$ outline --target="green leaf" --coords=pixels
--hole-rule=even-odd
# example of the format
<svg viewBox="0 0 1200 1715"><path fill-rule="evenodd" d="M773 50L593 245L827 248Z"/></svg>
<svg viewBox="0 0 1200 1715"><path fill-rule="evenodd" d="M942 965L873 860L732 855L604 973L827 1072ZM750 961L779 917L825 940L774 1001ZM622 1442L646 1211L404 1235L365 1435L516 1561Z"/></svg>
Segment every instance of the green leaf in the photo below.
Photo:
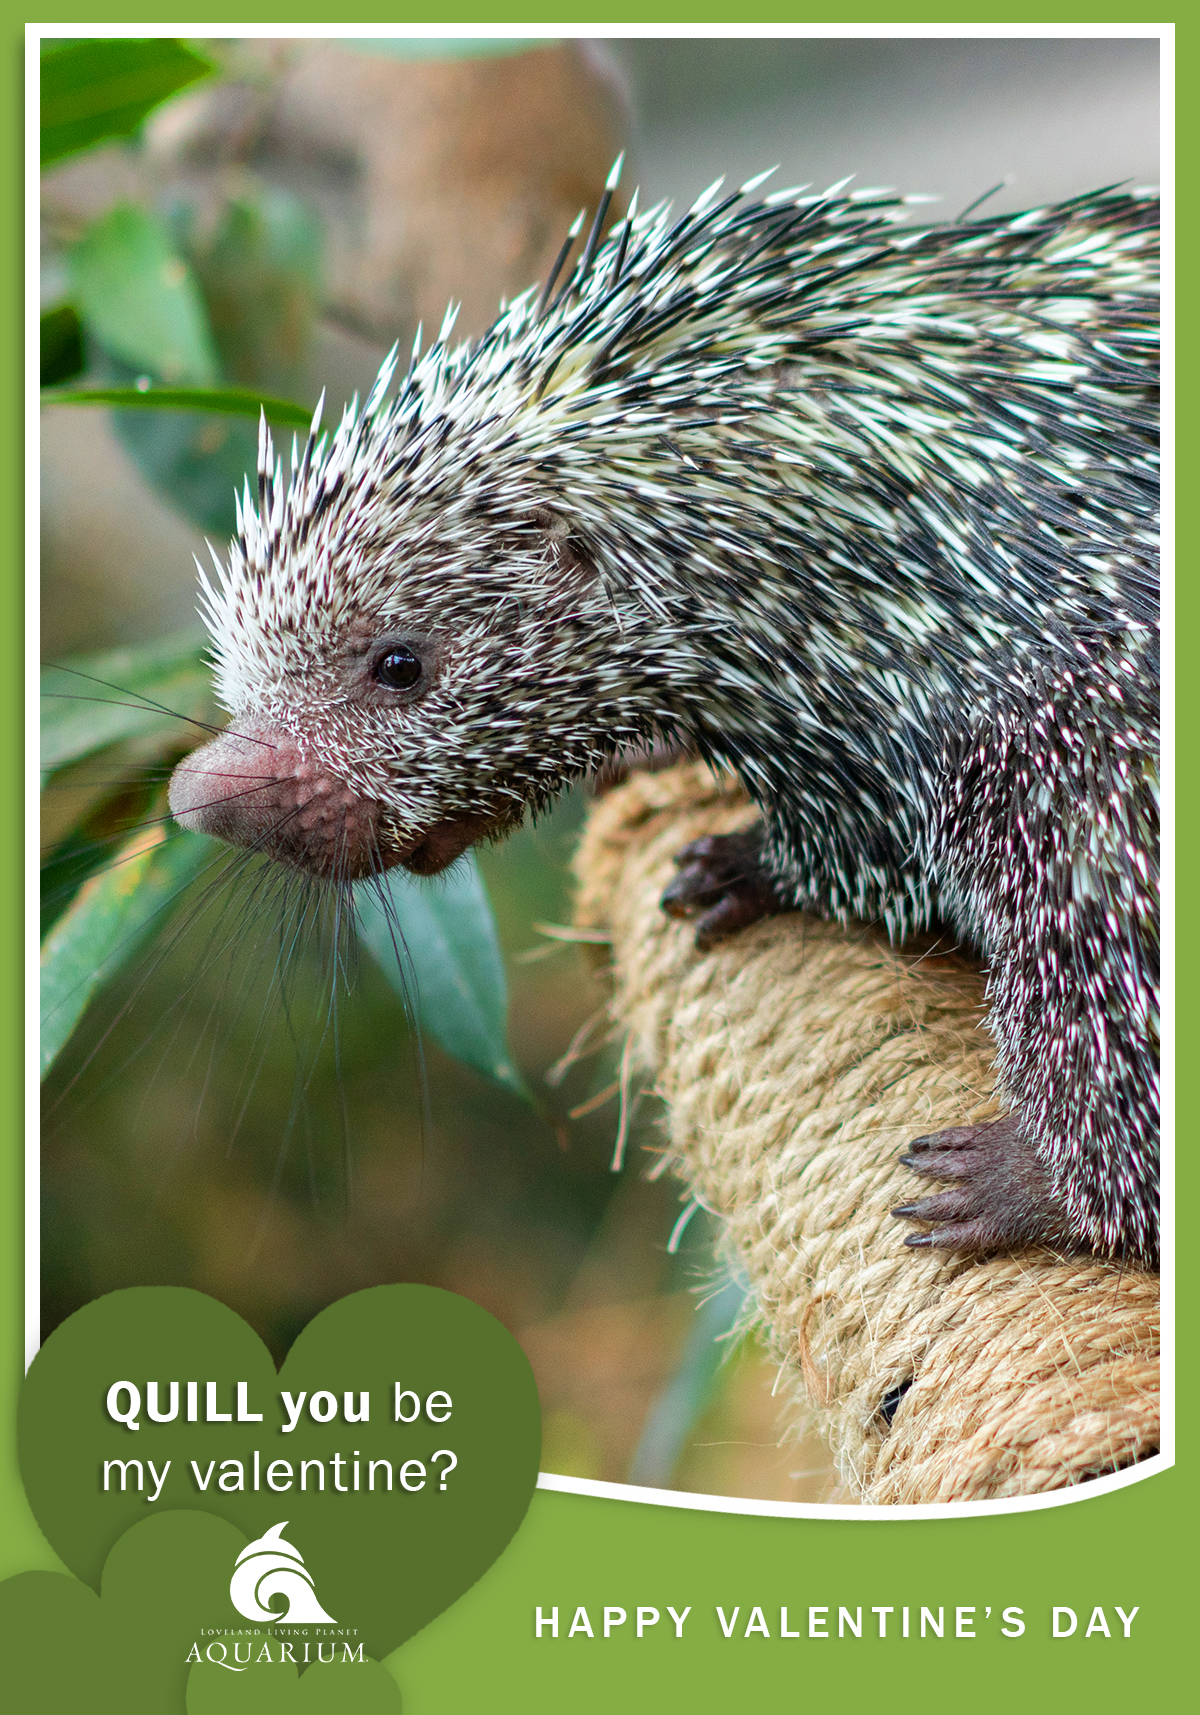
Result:
<svg viewBox="0 0 1200 1715"><path fill-rule="evenodd" d="M670 1487L677 1464L686 1450L688 1439L712 1398L722 1363L729 1355L731 1344L728 1338L741 1315L749 1290L746 1279L736 1275L699 1306L678 1369L651 1407L628 1472L629 1483L659 1488Z"/></svg>
<svg viewBox="0 0 1200 1715"><path fill-rule="evenodd" d="M270 422L308 431L313 414L311 408L293 401L264 395L256 390L234 387L199 388L150 386L65 388L47 389L40 394L42 405L69 405L112 406L129 409L187 411L256 419L264 410Z"/></svg>
<svg viewBox="0 0 1200 1715"><path fill-rule="evenodd" d="M164 225L144 209L124 202L93 224L71 253L72 297L90 334L117 360L166 383L212 386L218 377L217 359L200 291L186 262L175 252Z"/></svg>
<svg viewBox="0 0 1200 1715"><path fill-rule="evenodd" d="M158 489L170 505L217 539L230 538L236 527L235 494L241 490L247 472L254 474L257 455L257 420L263 408L271 424L307 433L313 415L308 407L241 388L196 389L113 387L53 391L42 394L43 404L115 405L114 423L118 436L148 482Z"/></svg>
<svg viewBox="0 0 1200 1715"><path fill-rule="evenodd" d="M212 536L229 536L236 527L235 495L257 463L256 419L265 405L269 420L280 428L308 431L312 409L284 396L300 384L319 306L322 236L319 220L303 201L289 193L252 187L224 204L216 221L200 219L185 197L177 201L167 227L128 207L99 224L73 253L76 292L88 328L107 358L103 387L71 387L46 396L46 402L115 405L114 428L143 476L178 510ZM203 332L204 353L181 359L177 304L166 305L174 319L161 339L134 301L147 282L165 275L186 284L195 307L194 326ZM217 384L216 375L229 376L234 386ZM171 414L147 417L148 409Z"/></svg>
<svg viewBox="0 0 1200 1715"><path fill-rule="evenodd" d="M378 961L391 986L407 1001L415 1001L420 1026L437 1040L450 1055L532 1104L532 1098L510 1055L506 1030L507 996L504 969L490 903L473 858L469 854L437 885L424 886L396 869L355 891L358 937Z"/></svg>
<svg viewBox="0 0 1200 1715"><path fill-rule="evenodd" d="M253 491L257 458L257 428L251 422L230 417L178 412L152 416L143 411L118 410L112 419L117 435L145 478L172 507L201 528L208 537L228 541L236 531L236 495L242 492L248 472Z"/></svg>
<svg viewBox="0 0 1200 1715"><path fill-rule="evenodd" d="M86 882L65 914L59 918L43 946L41 965L41 1072L44 1077L78 1023L93 995L157 933L184 888L213 861L214 843L200 834L167 831L161 826L140 833L119 852L108 869Z"/></svg>
<svg viewBox="0 0 1200 1715"><path fill-rule="evenodd" d="M180 89L214 72L214 64L181 42L169 39L95 39L43 45L41 61L41 161L44 166L108 138L130 135L153 108Z"/></svg>
<svg viewBox="0 0 1200 1715"><path fill-rule="evenodd" d="M84 351L81 325L75 308L68 304L62 304L40 316L40 380L43 387L66 381L80 373L84 366Z"/></svg>
<svg viewBox="0 0 1200 1715"><path fill-rule="evenodd" d="M281 189L250 184L227 202L214 223L211 211L179 201L170 219L179 249L191 263L203 294L224 376L248 388L260 388L275 394L289 394L303 385L312 334L320 310L323 233L318 215L303 199Z"/></svg>
<svg viewBox="0 0 1200 1715"><path fill-rule="evenodd" d="M121 740L157 734L178 739L178 749L185 750L205 736L193 723L212 719L211 671L203 660L203 637L193 632L141 646L123 648L46 667L42 676L42 768L48 773Z"/></svg>

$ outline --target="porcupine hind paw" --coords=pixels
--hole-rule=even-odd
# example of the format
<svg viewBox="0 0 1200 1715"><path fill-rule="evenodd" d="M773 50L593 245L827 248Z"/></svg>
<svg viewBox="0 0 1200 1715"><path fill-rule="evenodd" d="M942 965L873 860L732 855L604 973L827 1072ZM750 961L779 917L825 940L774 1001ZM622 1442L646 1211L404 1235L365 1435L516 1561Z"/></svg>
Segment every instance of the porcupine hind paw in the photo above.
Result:
<svg viewBox="0 0 1200 1715"><path fill-rule="evenodd" d="M662 894L661 905L671 917L696 917L695 944L700 951L708 951L716 942L766 917L793 909L763 866L761 832L756 828L740 833L707 836L688 845L674 858L680 873Z"/></svg>
<svg viewBox="0 0 1200 1715"><path fill-rule="evenodd" d="M1065 1209L1052 1190L1050 1175L1024 1133L1017 1115L1009 1115L993 1123L949 1129L915 1140L901 1163L924 1177L955 1181L953 1188L893 1209L894 1216L931 1223L928 1231L908 1235L904 1243L913 1248L937 1248L978 1254L1017 1249L1036 1242L1059 1248L1078 1249L1078 1242L1071 1239Z"/></svg>

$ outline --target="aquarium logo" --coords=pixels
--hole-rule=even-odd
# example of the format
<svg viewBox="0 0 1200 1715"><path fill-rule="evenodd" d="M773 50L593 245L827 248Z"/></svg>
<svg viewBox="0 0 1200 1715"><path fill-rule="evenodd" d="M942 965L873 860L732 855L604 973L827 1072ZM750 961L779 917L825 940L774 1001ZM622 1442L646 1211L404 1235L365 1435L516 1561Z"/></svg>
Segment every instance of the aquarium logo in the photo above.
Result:
<svg viewBox="0 0 1200 1715"><path fill-rule="evenodd" d="M300 1551L281 1537L288 1520L272 1526L261 1538L250 1543L238 1557L230 1585L230 1597L235 1607L246 1618L258 1621L299 1623L308 1622L336 1623L318 1602L311 1575L305 1567ZM267 1604L277 1594L284 1594L289 1604L285 1615L272 1610Z"/></svg>
<svg viewBox="0 0 1200 1715"><path fill-rule="evenodd" d="M234 1627L222 1624L203 1628L185 1657L186 1665L206 1664L241 1673L249 1667L269 1664L302 1668L308 1664L366 1665L365 1645L358 1641L358 1627L337 1624L321 1605L300 1551L281 1537L288 1521L281 1521L237 1555L228 1593L236 1610L253 1625ZM287 1611L279 1614L266 1605L280 1593L287 1599Z"/></svg>

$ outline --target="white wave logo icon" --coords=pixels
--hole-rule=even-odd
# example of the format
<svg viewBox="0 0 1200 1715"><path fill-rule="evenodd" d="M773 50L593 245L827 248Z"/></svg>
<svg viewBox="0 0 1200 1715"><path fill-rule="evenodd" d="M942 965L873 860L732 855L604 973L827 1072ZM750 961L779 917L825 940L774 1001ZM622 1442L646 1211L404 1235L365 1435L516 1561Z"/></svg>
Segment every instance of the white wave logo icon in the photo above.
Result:
<svg viewBox="0 0 1200 1715"><path fill-rule="evenodd" d="M320 1622L336 1623L322 1608L316 1596L311 1576L305 1567L299 1550L283 1540L281 1534L288 1520L273 1526L260 1538L250 1543L239 1555L230 1586L230 1597L242 1616L259 1621ZM273 1595L284 1593L289 1603L286 1613L282 1615L266 1606Z"/></svg>

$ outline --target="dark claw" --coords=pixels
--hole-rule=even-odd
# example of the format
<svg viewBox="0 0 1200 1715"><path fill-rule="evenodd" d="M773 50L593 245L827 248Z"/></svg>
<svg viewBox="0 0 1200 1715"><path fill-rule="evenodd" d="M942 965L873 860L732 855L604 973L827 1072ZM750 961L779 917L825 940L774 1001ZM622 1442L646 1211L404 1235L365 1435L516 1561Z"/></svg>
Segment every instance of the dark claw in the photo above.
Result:
<svg viewBox="0 0 1200 1715"><path fill-rule="evenodd" d="M978 1254L1017 1249L1034 1242L1064 1246L1069 1232L1065 1211L1053 1192L1048 1172L1014 1114L988 1124L951 1128L914 1140L901 1160L903 1166L922 1177L953 1181L951 1189L897 1206L892 1212L899 1218L929 1222L930 1231L907 1235L904 1242L911 1248L945 1249Z"/></svg>
<svg viewBox="0 0 1200 1715"><path fill-rule="evenodd" d="M665 890L660 901L664 910L674 918L696 917L696 946L702 951L762 918L790 909L790 904L780 895L776 883L763 867L761 827L743 833L704 836L683 849L674 860L680 872Z"/></svg>
<svg viewBox="0 0 1200 1715"><path fill-rule="evenodd" d="M987 1227L983 1221L954 1223L925 1233L907 1235L904 1242L909 1248L931 1248L982 1253L997 1249L996 1245L989 1240Z"/></svg>
<svg viewBox="0 0 1200 1715"><path fill-rule="evenodd" d="M979 1132L988 1127L975 1127L957 1127L926 1135L911 1141L908 1147L911 1152L941 1152L973 1147Z"/></svg>
<svg viewBox="0 0 1200 1715"><path fill-rule="evenodd" d="M697 921L695 940L698 951L707 951L718 942L770 914L756 896L739 892L729 892L718 898L715 904L702 914Z"/></svg>
<svg viewBox="0 0 1200 1715"><path fill-rule="evenodd" d="M953 1190L927 1197L893 1210L893 1214L901 1217L934 1222L950 1217L970 1218L976 1211L976 1195L971 1188L960 1187Z"/></svg>
<svg viewBox="0 0 1200 1715"><path fill-rule="evenodd" d="M979 1171L979 1157L968 1148L959 1148L942 1152L932 1152L927 1156L906 1156L900 1158L902 1164L921 1176L943 1179L970 1178Z"/></svg>

